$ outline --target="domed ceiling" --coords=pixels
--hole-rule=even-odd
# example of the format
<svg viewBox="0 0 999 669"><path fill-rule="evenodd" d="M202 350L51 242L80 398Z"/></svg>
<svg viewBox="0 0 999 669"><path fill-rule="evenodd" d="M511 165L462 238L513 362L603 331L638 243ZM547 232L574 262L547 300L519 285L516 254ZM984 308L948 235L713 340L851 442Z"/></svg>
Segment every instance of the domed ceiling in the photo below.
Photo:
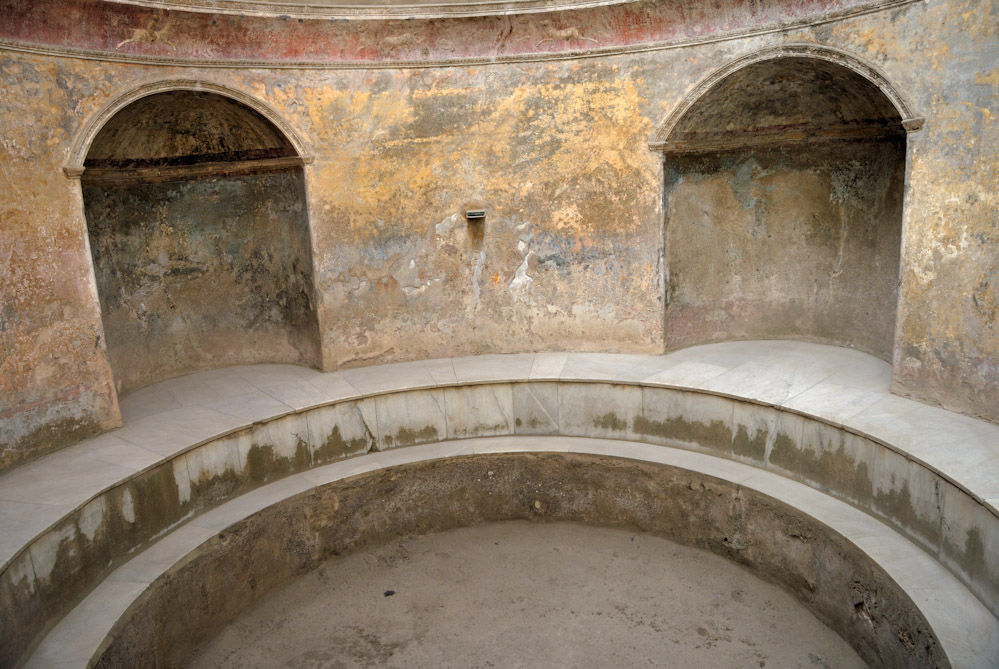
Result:
<svg viewBox="0 0 999 669"><path fill-rule="evenodd" d="M220 95L191 91L171 91L141 98L116 114L103 127L92 142L85 165L89 167L138 167L160 165L174 165L226 160L242 160L293 156L295 152L289 142L272 124L257 113L235 101Z"/></svg>

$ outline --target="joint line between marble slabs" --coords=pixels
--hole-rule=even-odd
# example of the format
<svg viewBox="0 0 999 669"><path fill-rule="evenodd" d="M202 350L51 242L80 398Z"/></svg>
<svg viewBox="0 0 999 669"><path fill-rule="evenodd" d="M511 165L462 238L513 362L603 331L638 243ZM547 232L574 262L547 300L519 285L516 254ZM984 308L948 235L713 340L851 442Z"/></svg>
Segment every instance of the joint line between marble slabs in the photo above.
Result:
<svg viewBox="0 0 999 669"><path fill-rule="evenodd" d="M226 437L253 426L254 425L268 422L268 420L256 421L250 421L246 419L232 416L208 407L201 407L201 405L196 405L202 408L208 409L222 415L242 421L244 423L210 435L195 442L183 446L178 450L168 455L158 453L151 451L161 458L167 459L171 459L184 454L190 450L207 444L212 441ZM141 444L121 435L113 435L133 446L150 450ZM167 460L163 460L156 464L162 464Z"/></svg>
<svg viewBox="0 0 999 669"><path fill-rule="evenodd" d="M548 419L552 425L556 427L556 429L560 429L559 421L553 418L549 413L542 402L535 393L529 381L526 387L530 396ZM556 383L556 411L558 411L558 383ZM512 417L511 420L515 421L516 417Z"/></svg>
<svg viewBox="0 0 999 669"><path fill-rule="evenodd" d="M288 405L279 399L265 393L263 393L286 408L287 410L280 413L273 414L265 417L250 419L250 423L247 427L266 424L293 414L299 413L299 411ZM222 414L240 420L249 420L233 414L227 411L213 407L204 407L209 408Z"/></svg>
<svg viewBox="0 0 999 669"><path fill-rule="evenodd" d="M560 369L559 375L559 379L556 383L556 410L558 413L558 420L555 424L556 428L555 435L564 436L562 432L561 397L561 388L562 384L561 377L562 372Z"/></svg>
<svg viewBox="0 0 999 669"><path fill-rule="evenodd" d="M432 362L437 362L446 361L453 378L457 379L453 363L453 358L448 357L446 358L437 358L421 361L424 370L434 383L434 388L445 388L453 385L452 381L439 381L430 370L429 364Z"/></svg>
<svg viewBox="0 0 999 669"><path fill-rule="evenodd" d="M779 406L786 406L790 401L811 389L826 381L838 372L834 371L818 380L814 383L804 388L800 391L792 395L787 396L783 400L779 402Z"/></svg>
<svg viewBox="0 0 999 669"><path fill-rule="evenodd" d="M139 468L117 462L109 461L90 452L84 451L83 455L89 459L94 460L103 464L117 466L131 471L135 473L145 472L150 467L156 466L155 462L151 465L141 468ZM141 446L122 440L124 445L131 447L133 449L147 453L154 459L162 457L154 452Z"/></svg>
<svg viewBox="0 0 999 669"><path fill-rule="evenodd" d="M894 424L900 420L909 416L925 405L913 401L915 405L911 409L893 417L879 426L878 427L882 429L887 428ZM890 392L869 407L867 407L850 417L851 419L857 417L862 413L872 408L885 399L895 397L893 398L909 399L895 395ZM849 428L863 435L876 440L880 443L884 444L883 439L870 433L867 428Z"/></svg>
<svg viewBox="0 0 999 669"><path fill-rule="evenodd" d="M342 398L334 398L326 391L313 384L311 379L302 378L298 380L309 385L318 393L327 396L326 400L298 409L290 408L294 411L305 411L342 401ZM237 369L233 372L259 391L281 403L286 404L284 401L274 395L266 389L261 387L255 383L253 378L245 374L246 369ZM340 374L341 379L360 396L364 395L347 379ZM325 374L324 372L319 372L319 376Z"/></svg>
<svg viewBox="0 0 999 669"><path fill-rule="evenodd" d="M444 422L444 439L439 441L447 440L450 428L448 419L447 410L446 393L441 389L434 389L429 391L431 399L434 403ZM409 415L408 401L406 409L407 420L412 421ZM440 400L437 396L438 392L440 395Z"/></svg>
<svg viewBox="0 0 999 669"><path fill-rule="evenodd" d="M181 400L181 396L175 395L175 390L170 388L165 389L170 396L179 406L178 408L182 408L188 406L201 406L206 408L210 408L201 401L191 402L185 402ZM241 393L227 397L220 397L215 398L221 400L242 397L253 394L252 390L251 392ZM251 382L251 386L258 392L263 392L262 389L256 388ZM174 379L167 379L164 381L170 381ZM184 378L182 377L173 377L176 378ZM159 415L157 414L149 414L152 415ZM239 377L238 373L235 374ZM207 370L211 371L215 370Z"/></svg>
<svg viewBox="0 0 999 669"><path fill-rule="evenodd" d="M866 406L862 406L851 412L843 415L841 419L835 422L841 427L848 428L848 422L860 414L869 409L882 400L890 395L890 392L875 391L880 396L875 400ZM865 392L872 392L870 391L862 391Z"/></svg>
<svg viewBox="0 0 999 669"><path fill-rule="evenodd" d="M658 382L649 380L656 376L663 374L683 364L683 361L667 368L654 373L641 380L637 383L651 385L655 387L659 387L670 388L680 390L698 390L707 392L711 391L693 383L689 383L680 385L672 381L666 381ZM696 384L705 384L737 368L733 367L723 370L710 377L698 380ZM669 351L662 356L664 357L670 355Z"/></svg>

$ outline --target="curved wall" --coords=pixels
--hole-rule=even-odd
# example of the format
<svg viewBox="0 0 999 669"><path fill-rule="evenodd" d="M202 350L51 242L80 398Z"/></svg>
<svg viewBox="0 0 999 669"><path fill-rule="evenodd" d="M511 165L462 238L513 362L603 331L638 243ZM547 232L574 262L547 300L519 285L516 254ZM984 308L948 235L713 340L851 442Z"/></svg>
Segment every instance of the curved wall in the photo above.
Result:
<svg viewBox="0 0 999 669"><path fill-rule="evenodd" d="M996 421L999 345L995 314L995 235L988 222L998 147L977 138L993 105L996 7L964 0L917 3L733 3L715 11L702 8L664 20L655 11L678 12L681 5L629 3L584 11L640 13L646 18L588 18L586 13L416 21L400 33L392 18L359 23L171 12L172 27L149 26L153 10L117 3L59 3L58 21L44 21L54 4L7 2L2 5L3 177L14 197L3 199L4 296L0 463L10 466L67 440L108 427L118 420L87 241L79 184L62 176L79 133L111 100L160 79L198 80L244 92L273 108L316 159L305 170L323 368L481 352L557 349L654 352L663 350L664 244L661 158L647 149L655 129L719 65L776 45L805 42L843 49L880 68L929 120L925 130L910 136L898 319L894 349L896 390ZM486 220L470 226L461 214L470 200L485 204ZM509 38L501 45L462 22L479 21ZM450 67L426 67L419 30L434 30L429 61ZM346 42L326 39L337 30L353 30Z"/></svg>

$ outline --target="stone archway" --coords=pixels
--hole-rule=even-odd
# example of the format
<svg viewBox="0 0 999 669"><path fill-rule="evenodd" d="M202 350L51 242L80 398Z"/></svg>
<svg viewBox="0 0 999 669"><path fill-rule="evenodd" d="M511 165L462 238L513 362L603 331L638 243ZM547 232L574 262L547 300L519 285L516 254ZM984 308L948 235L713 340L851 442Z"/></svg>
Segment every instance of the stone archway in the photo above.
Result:
<svg viewBox="0 0 999 669"><path fill-rule="evenodd" d="M157 380L199 369L250 362L285 362L318 365L320 344L316 311L301 142L254 105L206 86L167 82L143 88L108 106L82 131L66 174L79 174L109 357L119 392L136 388Z"/></svg>
<svg viewBox="0 0 999 669"><path fill-rule="evenodd" d="M890 360L893 346L902 237L906 132L922 125L902 96L876 70L837 51L809 45L792 45L745 57L707 77L660 128L650 147L663 153L667 271L665 334L667 350L694 344L733 339L800 339L854 347Z"/></svg>

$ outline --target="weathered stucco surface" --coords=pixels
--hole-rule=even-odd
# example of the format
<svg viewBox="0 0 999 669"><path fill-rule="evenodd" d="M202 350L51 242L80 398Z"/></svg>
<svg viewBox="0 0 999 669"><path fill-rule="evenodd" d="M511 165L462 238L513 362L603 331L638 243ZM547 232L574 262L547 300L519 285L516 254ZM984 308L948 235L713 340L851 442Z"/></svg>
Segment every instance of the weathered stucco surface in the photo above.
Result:
<svg viewBox="0 0 999 669"><path fill-rule="evenodd" d="M84 198L110 362L120 392L203 367L254 362L318 363L318 332L312 303L311 266L302 171L287 172L154 183L84 185Z"/></svg>
<svg viewBox="0 0 999 669"><path fill-rule="evenodd" d="M667 349L719 339L803 339L854 347L890 360L892 352L901 237L904 146L899 142L851 142L802 148L760 148L733 153L667 158L667 266L669 270L666 328Z"/></svg>
<svg viewBox="0 0 999 669"><path fill-rule="evenodd" d="M483 60L545 53L568 53L657 42L692 43L721 34L735 36L756 30L813 21L818 18L854 15L879 6L902 7L915 0L713 0L709 2L617 2L565 12L515 13L507 6L490 16L440 18L449 12L439 4L427 14L409 6L392 12L385 4L370 11L348 6L331 15L289 17L287 6L281 8L280 17L186 11L168 11L122 3L85 0L0 0L0 15L7 17L0 29L0 41L52 44L83 52L98 52L117 59L142 60L151 57L198 60L289 61L306 64L334 62L372 63L453 60ZM361 22L338 21L353 14L369 14Z"/></svg>
<svg viewBox="0 0 999 669"><path fill-rule="evenodd" d="M0 133L0 396L0 469L60 444L120 423L117 400L104 351L103 335L91 268L79 190L69 187L59 168L76 129L67 97L77 86L60 78L61 67L51 59L30 60L7 52L0 55L0 118L4 127Z"/></svg>
<svg viewBox="0 0 999 669"><path fill-rule="evenodd" d="M999 421L999 227L995 189L999 147L994 127L999 85L999 2L935 0L809 25L793 21L846 6L835 3L794 3L778 17L773 3L759 16L698 8L697 20L671 22L662 48L590 58L545 60L530 53L593 48L585 38L546 37L537 23L535 41L515 42L519 61L491 48L496 63L363 69L321 65L350 55L311 52L312 67L295 69L302 49L280 49L286 31L315 30L313 23L285 20L275 38L229 47L234 31L212 37L209 24L184 32L177 14L168 43L141 36L128 45L132 23L118 20L107 33L94 32L91 14L42 25L46 3L3 3L2 84L2 263L2 467L78 435L115 424L117 415L87 237L81 186L61 173L85 122L113 100L155 79L199 80L232 88L258 99L292 127L316 161L303 168L323 367L476 352L557 349L655 352L671 335L664 331L665 264L661 158L646 147L656 128L703 78L728 61L781 43L817 43L845 50L879 67L927 120L925 130L909 134L898 314L893 352L896 391L989 419ZM360 51L359 59L405 60L425 56L392 31L377 33L379 49ZM442 40L466 35L464 20L430 22L439 48L427 58L493 57L449 48ZM142 64L58 55L45 45L55 42L78 48L134 51ZM169 58L245 58L250 53L282 63L199 67ZM639 44L650 36L623 23L608 24L614 44ZM487 211L484 221L470 224L462 216L466 203L478 201ZM116 4L114 10L135 13L136 25L146 26L149 11ZM669 47L713 34L729 35L724 40ZM559 30L584 21L583 14L564 14ZM34 41L44 52L31 54L17 45ZM723 329L715 338L743 336ZM769 30L787 20L787 30Z"/></svg>
<svg viewBox="0 0 999 669"><path fill-rule="evenodd" d="M901 48L907 41L912 52L924 55L900 70L899 77L927 118L926 130L912 136L911 166L907 194L898 327L893 372L893 392L999 422L999 190L999 135L996 131L999 94L999 2L930 2L905 14L888 33L867 32L858 52L870 58L881 49ZM919 29L925 25L940 26L936 35Z"/></svg>
<svg viewBox="0 0 999 669"><path fill-rule="evenodd" d="M81 185L109 357L119 392L203 367L252 362L287 362L317 365L319 349L304 176L293 146L270 122L246 106L216 93L181 91L162 92L141 98L118 111L99 131L87 151Z"/></svg>
<svg viewBox="0 0 999 669"><path fill-rule="evenodd" d="M309 173L315 226L317 281L325 322L325 353L327 366L452 354L559 348L655 351L660 340L658 280L659 194L656 159L643 144L652 124L644 110L644 72L596 62L592 68L531 63L512 72L493 69L351 73L327 88L326 77L298 76L283 95L304 102L296 121L309 128L317 158ZM468 222L464 216L466 202L479 200L487 212L483 222Z"/></svg>

